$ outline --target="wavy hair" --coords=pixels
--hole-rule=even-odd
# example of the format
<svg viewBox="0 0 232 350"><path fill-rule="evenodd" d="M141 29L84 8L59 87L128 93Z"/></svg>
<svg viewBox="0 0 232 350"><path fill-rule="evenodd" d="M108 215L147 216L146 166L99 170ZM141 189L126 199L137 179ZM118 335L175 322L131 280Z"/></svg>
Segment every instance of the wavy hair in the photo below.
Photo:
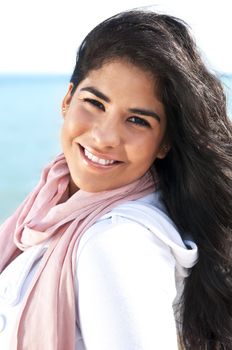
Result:
<svg viewBox="0 0 232 350"><path fill-rule="evenodd" d="M118 58L124 59L147 71L151 72L158 83L159 97L165 108L167 119L167 137L172 147L165 159L155 161L154 166L159 175L163 200L170 216L178 228L183 238L188 235L195 241L199 250L199 259L186 279L179 307L181 317L178 321L183 348L196 350L232 349L232 258L231 254L232 226L232 149L231 145L232 127L226 111L226 100L220 80L204 64L188 27L184 22L171 16L142 10L123 12L104 21L91 31L83 41L77 54L76 65L70 81L74 84L73 94L78 84L93 70L100 68L103 64Z"/></svg>

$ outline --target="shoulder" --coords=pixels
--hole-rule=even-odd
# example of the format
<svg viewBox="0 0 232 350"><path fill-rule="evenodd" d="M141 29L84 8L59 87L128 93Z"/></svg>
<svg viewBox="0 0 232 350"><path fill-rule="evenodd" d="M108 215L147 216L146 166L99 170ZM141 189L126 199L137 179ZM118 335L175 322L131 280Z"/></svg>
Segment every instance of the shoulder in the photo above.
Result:
<svg viewBox="0 0 232 350"><path fill-rule="evenodd" d="M99 288L103 293L103 289L107 291L108 298L115 298L114 293L121 297L128 299L134 298L138 300L147 296L149 291L149 301L151 295L160 298L162 294L166 295L171 303L176 295L175 280L175 259L169 247L152 233L150 230L137 222L120 216L114 216L96 224L96 227L86 232L88 236L79 247L79 253L77 258L76 273L77 292L83 301L83 290L95 291Z"/></svg>
<svg viewBox="0 0 232 350"><path fill-rule="evenodd" d="M78 252L77 261L88 256L92 260L97 260L99 261L103 259L116 263L119 259L121 262L124 255L126 259L138 258L134 256L140 256L145 255L144 260L150 254L154 255L155 251L157 256L157 251L162 251L163 257L166 251L167 261L173 262L173 257L167 245L155 235L148 228L137 222L128 218L117 215L113 215L112 217L103 219L86 232L86 236L83 237L78 248L79 254Z"/></svg>
<svg viewBox="0 0 232 350"><path fill-rule="evenodd" d="M126 250L128 255L132 255L132 251L142 253L142 249L147 249L155 251L162 249L162 255L168 257L168 261L175 261L181 274L186 274L184 270L193 266L197 259L197 246L192 242L187 242L191 249L187 248L178 231L173 223L167 215L160 200L160 195L156 192L145 197L140 200L127 202L115 208L110 212L105 215L86 232L81 239L78 250L78 260L85 250L93 250L93 257L100 252L112 256L117 255L119 251Z"/></svg>
<svg viewBox="0 0 232 350"><path fill-rule="evenodd" d="M152 194L145 197L140 200L128 202L125 203L116 207L102 217L92 226L85 232L80 241L78 249L78 256L80 256L85 249L92 245L106 245L109 249L111 245L115 250L118 244L128 248L127 242L130 244L141 241L153 242L156 238L149 228L149 225L144 224L143 218L139 214L138 218L138 208L144 212L154 201L154 195ZM156 208L153 205L152 208Z"/></svg>

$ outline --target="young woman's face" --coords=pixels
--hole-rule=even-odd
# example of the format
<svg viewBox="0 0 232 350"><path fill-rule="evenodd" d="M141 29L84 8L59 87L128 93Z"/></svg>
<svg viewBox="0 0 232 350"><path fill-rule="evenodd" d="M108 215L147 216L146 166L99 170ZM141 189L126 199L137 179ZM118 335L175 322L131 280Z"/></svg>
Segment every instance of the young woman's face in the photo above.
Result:
<svg viewBox="0 0 232 350"><path fill-rule="evenodd" d="M164 139L166 128L166 118L163 105L155 95L155 83L150 74L131 64L119 60L104 64L100 69L91 71L87 77L79 84L73 96L71 96L72 85L70 84L68 92L63 101L62 107L64 120L61 135L62 147L71 173L71 194L80 189L90 192L96 192L114 189L130 183L144 175L150 167L156 158L164 158L167 152L164 143Z"/></svg>

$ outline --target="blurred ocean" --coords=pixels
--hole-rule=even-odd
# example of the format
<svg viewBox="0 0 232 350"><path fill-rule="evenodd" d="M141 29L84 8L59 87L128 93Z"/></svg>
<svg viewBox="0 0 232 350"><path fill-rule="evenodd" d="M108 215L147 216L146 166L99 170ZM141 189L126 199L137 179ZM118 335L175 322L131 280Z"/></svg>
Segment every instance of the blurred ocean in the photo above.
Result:
<svg viewBox="0 0 232 350"><path fill-rule="evenodd" d="M43 75L0 75L0 161L0 223L14 211L27 194L34 186L38 182L42 168L49 162L61 151L59 143L59 131L62 121L60 109L62 99L66 92L69 80L69 76ZM228 111L232 118L232 75L223 75L222 78L228 97Z"/></svg>

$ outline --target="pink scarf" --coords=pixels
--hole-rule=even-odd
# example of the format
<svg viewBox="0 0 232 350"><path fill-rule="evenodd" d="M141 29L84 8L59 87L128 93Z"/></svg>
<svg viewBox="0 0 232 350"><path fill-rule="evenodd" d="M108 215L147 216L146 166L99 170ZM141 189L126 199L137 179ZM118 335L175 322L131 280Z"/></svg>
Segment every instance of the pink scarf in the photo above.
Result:
<svg viewBox="0 0 232 350"><path fill-rule="evenodd" d="M155 190L155 184L149 172L135 182L114 190L95 193L91 193L80 190L69 198L68 190L70 175L64 156L60 155L56 160L43 171L40 182L34 190L25 200L14 214L0 228L0 272L21 252L32 246L49 240L49 245L47 250L40 262L39 267L26 295L17 323L17 327L11 348L13 350L75 350L75 305L74 284L76 252L81 235L102 216L116 206L123 202L140 198Z"/></svg>

